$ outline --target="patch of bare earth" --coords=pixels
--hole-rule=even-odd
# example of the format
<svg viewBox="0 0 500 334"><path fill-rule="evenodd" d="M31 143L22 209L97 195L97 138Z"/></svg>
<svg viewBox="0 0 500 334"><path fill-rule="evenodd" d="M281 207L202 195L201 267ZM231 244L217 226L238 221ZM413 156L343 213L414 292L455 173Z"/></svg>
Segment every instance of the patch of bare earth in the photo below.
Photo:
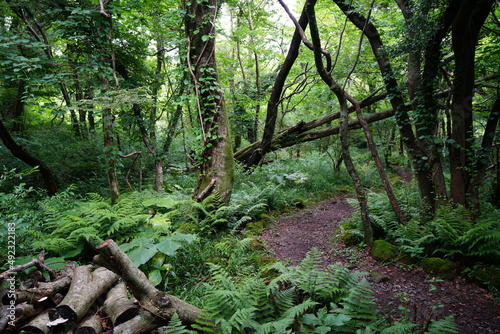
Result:
<svg viewBox="0 0 500 334"><path fill-rule="evenodd" d="M460 276L450 281L431 281L437 278L424 273L419 267L410 268L397 263L389 264L381 264L373 260L367 251L354 251L337 242L330 240L340 221L349 218L352 214L353 210L343 197L333 199L325 200L309 208L286 214L278 218L272 227L263 231L261 238L280 261L288 261L293 265L298 265L312 247L317 248L322 255L325 266L339 262L356 271L375 272L389 279L378 283L371 279L371 287L384 314L401 305L402 297L409 300L407 307L412 310L412 315L418 322L424 322L431 317L453 315L463 334L500 334L500 303L493 300L487 291L468 282Z"/></svg>

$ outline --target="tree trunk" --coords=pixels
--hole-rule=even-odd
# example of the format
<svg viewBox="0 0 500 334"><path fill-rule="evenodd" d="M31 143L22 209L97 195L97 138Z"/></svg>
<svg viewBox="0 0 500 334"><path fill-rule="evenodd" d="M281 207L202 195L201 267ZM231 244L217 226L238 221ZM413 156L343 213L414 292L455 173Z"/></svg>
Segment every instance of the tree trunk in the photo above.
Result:
<svg viewBox="0 0 500 334"><path fill-rule="evenodd" d="M126 285L122 282L120 282L108 292L103 307L104 312L109 316L114 327L132 319L138 315L139 308L136 304L129 300L127 292Z"/></svg>
<svg viewBox="0 0 500 334"><path fill-rule="evenodd" d="M194 193L195 200L201 201L212 194L218 194L223 204L229 203L233 185L234 173L234 162L228 121L225 109L222 91L218 83L215 55L215 26L214 22L219 3L215 0L199 2L195 1L185 3L187 11L185 18L186 35L188 42L187 59L192 81L197 99L197 108L201 128L203 149L200 156L201 160L200 171Z"/></svg>
<svg viewBox="0 0 500 334"><path fill-rule="evenodd" d="M281 96L286 79L293 65L299 54L299 50L302 40L298 29L296 29L294 34L285 60L280 68L278 75L276 77L270 97L268 101L266 119L261 142L258 148L253 151L251 156L246 162L248 167L261 164L266 154L270 151L272 141L274 136L278 111L278 106L281 102ZM308 22L307 15L304 8L298 22L302 29L306 29Z"/></svg>
<svg viewBox="0 0 500 334"><path fill-rule="evenodd" d="M383 166L370 130L368 124L366 120L361 113L361 109L358 102L356 101L346 93L344 94L347 98L354 106L358 120L360 124L364 131L367 142L368 147L371 153L383 185L385 191L388 197L390 203L397 218L400 223L406 223L406 219L403 213L400 208L395 195L386 174ZM341 130L348 132L348 112L346 112L347 116L345 120L345 125L340 125L346 128Z"/></svg>
<svg viewBox="0 0 500 334"><path fill-rule="evenodd" d="M343 160L347 170L352 179L360 207L364 236L364 241L367 246L371 247L373 243L373 233L370 221L368 207L366 192L352 160L350 154L348 132L348 120L349 114L347 104L346 93L340 86L331 76L330 72L324 67L322 57L326 53L322 52L318 28L317 26L314 7L315 5L315 0L307 0L305 6L310 26L312 44L314 47L314 57L317 70L322 79L336 96L340 106L340 134Z"/></svg>
<svg viewBox="0 0 500 334"><path fill-rule="evenodd" d="M0 96L0 114L6 122L11 122L10 126L9 126L12 132L19 132L24 129L24 122L23 118L25 109L24 106L23 96L25 89L25 84L22 82L17 82L10 85L4 84L5 86L1 95Z"/></svg>
<svg viewBox="0 0 500 334"><path fill-rule="evenodd" d="M477 44L479 33L495 1L491 0L463 0L453 23L452 34L452 42L455 59L454 84L454 91L452 103L452 129L451 138L454 144L450 146L450 195L453 202L471 209L479 209L471 207L473 203L479 203L475 193L470 191L474 188L471 183L475 172L474 154L472 145L474 141L473 118L472 104L475 72L475 48Z"/></svg>
<svg viewBox="0 0 500 334"><path fill-rule="evenodd" d="M340 117L340 112L336 112L306 123L302 121L280 132L273 136L268 152L271 152L280 149L311 141L337 134L339 134L340 128L338 125L320 129L321 130L311 131ZM255 150L260 149L261 141L251 144L237 151L234 156L237 161L248 164ZM368 115L365 118L368 124L374 122L394 116L394 110L390 108L377 113ZM358 120L350 121L347 128L350 130L362 128ZM353 111L353 108L348 108L349 113ZM406 105L407 109L411 106Z"/></svg>
<svg viewBox="0 0 500 334"><path fill-rule="evenodd" d="M112 113L111 109L107 108L103 110L102 121L103 119L103 134L104 144L106 159L106 173L108 178L108 182L110 191L111 201L114 205L120 195L118 178L116 168L116 152L114 136L114 122L115 118Z"/></svg>
<svg viewBox="0 0 500 334"><path fill-rule="evenodd" d="M377 28L362 15L353 9L349 4L339 0L334 0L338 7L343 11L346 16L368 39L383 79L386 90L389 95L390 102L395 112L395 118L401 133L401 137L407 149L417 182L422 206L421 213L433 213L435 209L435 196L432 173L427 164L428 157L428 153L420 141L415 135L412 127L413 125L405 107L404 99L402 94L402 90L396 79L396 75L393 71L391 64L383 53L383 44Z"/></svg>
<svg viewBox="0 0 500 334"><path fill-rule="evenodd" d="M0 138L4 144L14 156L21 160L32 167L38 167L42 176L47 192L50 196L54 195L58 192L56 182L50 170L42 161L37 159L32 156L25 150L15 142L15 141L11 136L1 120L0 121Z"/></svg>

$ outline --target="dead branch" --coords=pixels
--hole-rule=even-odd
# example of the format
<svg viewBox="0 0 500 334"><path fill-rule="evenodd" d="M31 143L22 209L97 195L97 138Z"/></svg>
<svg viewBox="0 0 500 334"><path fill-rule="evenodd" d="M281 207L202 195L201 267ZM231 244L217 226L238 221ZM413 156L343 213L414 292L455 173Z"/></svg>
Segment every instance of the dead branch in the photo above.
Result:
<svg viewBox="0 0 500 334"><path fill-rule="evenodd" d="M56 271L50 268L44 264L44 252L40 253L39 257L33 259L27 263L20 265L14 267L0 274L0 283L2 283L4 279L8 278L11 275L25 270L32 267L36 267L38 269L42 271L46 271L48 272L51 279L54 279L57 275L56 276Z"/></svg>

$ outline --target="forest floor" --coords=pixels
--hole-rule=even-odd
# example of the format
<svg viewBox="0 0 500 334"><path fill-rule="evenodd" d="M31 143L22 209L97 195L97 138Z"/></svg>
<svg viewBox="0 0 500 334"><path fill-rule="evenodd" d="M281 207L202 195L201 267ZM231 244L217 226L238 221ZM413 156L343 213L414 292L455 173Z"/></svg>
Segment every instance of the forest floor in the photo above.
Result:
<svg viewBox="0 0 500 334"><path fill-rule="evenodd" d="M372 259L368 251L347 247L332 237L340 221L347 219L352 215L353 209L346 201L344 196L319 202L312 207L285 214L278 218L269 229L263 230L262 239L279 260L286 261L293 265L298 265L311 248L315 247L322 255L325 266L339 262L347 266L352 270L383 275L389 280L376 283L377 279L370 279L371 275L367 276L381 310L385 314L401 305L402 298L409 300L406 305L419 323L424 323L431 317L453 315L461 334L500 334L500 302L493 300L488 291L466 281L463 277L459 276L452 280L433 280L437 278L427 274L418 266L411 267L397 263L380 264ZM443 305L435 309L439 305Z"/></svg>

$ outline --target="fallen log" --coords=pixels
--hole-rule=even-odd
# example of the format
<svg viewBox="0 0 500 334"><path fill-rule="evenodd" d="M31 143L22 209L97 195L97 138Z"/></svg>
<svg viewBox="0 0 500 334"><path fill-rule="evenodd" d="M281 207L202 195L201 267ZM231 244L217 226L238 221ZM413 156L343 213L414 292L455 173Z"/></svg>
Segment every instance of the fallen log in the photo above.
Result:
<svg viewBox="0 0 500 334"><path fill-rule="evenodd" d="M62 302L53 311L49 313L50 320L54 322L61 319L68 320L64 324L65 331L60 333L66 333L75 327L78 323L86 314L95 301L118 280L118 275L105 268L98 268L94 270L91 265L77 267L69 290Z"/></svg>
<svg viewBox="0 0 500 334"><path fill-rule="evenodd" d="M103 307L104 312L110 317L113 326L117 326L133 318L138 315L138 306L129 300L127 293L126 285L122 282L120 282L108 292Z"/></svg>
<svg viewBox="0 0 500 334"><path fill-rule="evenodd" d="M32 320L26 325L22 328L23 331L27 333L38 334L48 334L50 330L48 326L47 325L50 321L48 311L45 311L45 312L39 315Z"/></svg>
<svg viewBox="0 0 500 334"><path fill-rule="evenodd" d="M95 314L85 319L81 324L74 332L74 334L97 334L101 333L102 329L102 320L98 314Z"/></svg>
<svg viewBox="0 0 500 334"><path fill-rule="evenodd" d="M99 252L94 258L94 262L105 267L121 276L133 295L138 301L141 308L137 317L118 326L121 328L127 328L120 332L116 331L116 333L145 333L153 329L167 324L175 313L178 315L183 324L188 325L194 324L201 313L200 309L176 297L156 289L143 272L136 267L128 257L118 246L113 240L107 240L96 247ZM148 326L145 328L145 322Z"/></svg>

